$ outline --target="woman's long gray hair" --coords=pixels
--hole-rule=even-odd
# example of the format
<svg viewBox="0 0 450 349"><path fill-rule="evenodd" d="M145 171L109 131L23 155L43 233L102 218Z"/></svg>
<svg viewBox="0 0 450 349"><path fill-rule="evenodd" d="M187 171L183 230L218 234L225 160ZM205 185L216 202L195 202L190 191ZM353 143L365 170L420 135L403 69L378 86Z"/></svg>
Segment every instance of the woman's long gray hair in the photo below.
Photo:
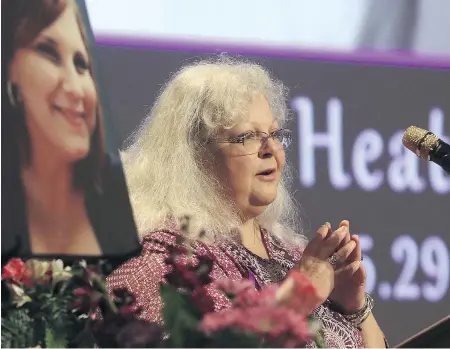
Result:
<svg viewBox="0 0 450 349"><path fill-rule="evenodd" d="M274 117L281 126L286 122L288 113L286 104L287 92L283 84L272 78L266 70L257 64L221 56L213 60L201 61L183 68L173 76L163 89L149 115L134 135L131 145L122 153L133 208L139 231L141 236L159 229L172 227L179 217L189 216L193 218L194 231L203 230L208 241L216 241L234 237L236 229L242 224L237 211L224 195L216 178L208 170L208 159L204 157L205 140L222 128L229 128L246 119L248 108L256 95L263 95L267 99ZM302 240L296 207L287 188L289 169L285 168L276 199L257 220L260 225L283 241L290 242Z"/></svg>

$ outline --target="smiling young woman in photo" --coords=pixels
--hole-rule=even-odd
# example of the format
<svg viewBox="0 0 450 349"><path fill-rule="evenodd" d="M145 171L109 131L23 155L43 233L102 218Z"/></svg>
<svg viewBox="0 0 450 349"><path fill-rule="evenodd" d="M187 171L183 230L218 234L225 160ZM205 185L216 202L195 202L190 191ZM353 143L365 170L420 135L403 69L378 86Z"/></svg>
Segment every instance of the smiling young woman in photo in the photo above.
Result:
<svg viewBox="0 0 450 349"><path fill-rule="evenodd" d="M100 103L81 17L75 1L71 0L48 1L44 0L4 0L1 9L9 14L4 29L11 38L2 37L6 43L3 52L2 70L7 78L3 84L5 104L2 114L2 130L9 141L8 178L16 192L13 200L20 203L11 204L11 213L16 222L24 218L24 225L13 223L10 228L27 242L21 247L34 255L49 255L58 254L95 256L118 248L111 245L115 221L112 209L121 209L119 216L129 223L132 219L123 174L119 165L119 176L113 180L119 182L112 197L105 196L105 186L111 178L111 162L104 149L104 139ZM126 253L127 246L121 245Z"/></svg>

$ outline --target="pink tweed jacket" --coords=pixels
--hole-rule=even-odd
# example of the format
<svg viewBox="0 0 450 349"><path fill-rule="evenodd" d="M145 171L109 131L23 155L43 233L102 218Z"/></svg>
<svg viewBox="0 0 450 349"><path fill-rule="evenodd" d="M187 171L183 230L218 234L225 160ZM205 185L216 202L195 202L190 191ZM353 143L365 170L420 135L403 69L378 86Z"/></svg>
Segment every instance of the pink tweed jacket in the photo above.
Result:
<svg viewBox="0 0 450 349"><path fill-rule="evenodd" d="M301 251L287 249L270 236L265 230L261 230L263 240L269 254L269 259L263 259L255 255L239 244L230 242L210 246L199 242L194 243L195 256L211 256L215 262L210 276L214 280L226 278L237 279L254 278L258 286L281 281L287 273L301 257ZM125 287L136 295L138 304L143 310L141 317L151 321L162 322L162 301L159 295L159 284L162 280L167 268L164 261L168 254L167 246L176 245L176 237L181 233L176 231L157 231L146 236L143 240L143 251L141 255L128 261L112 273L108 278L108 285L109 289ZM326 303L316 309L313 314L322 324L324 338L328 347L348 348L363 347L363 342L360 332L341 315L331 310ZM214 302L215 310L219 311L230 306L228 299L221 292L211 287L208 291ZM313 347L315 343L309 343L308 347Z"/></svg>

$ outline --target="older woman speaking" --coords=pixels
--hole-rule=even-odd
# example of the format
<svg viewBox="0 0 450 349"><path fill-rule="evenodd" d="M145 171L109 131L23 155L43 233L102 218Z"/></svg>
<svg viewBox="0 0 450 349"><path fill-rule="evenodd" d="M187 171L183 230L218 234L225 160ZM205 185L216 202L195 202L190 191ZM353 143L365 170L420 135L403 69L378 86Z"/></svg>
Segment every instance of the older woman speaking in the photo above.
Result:
<svg viewBox="0 0 450 349"><path fill-rule="evenodd" d="M385 347L384 337L372 313L373 301L365 292L365 270L361 263L361 252L358 236L350 236L348 221L342 221L338 229L333 232L328 222L319 228L314 238L307 244L299 232L296 210L288 189L285 150L291 143L292 132L284 127L287 116L286 91L282 83L273 79L266 70L256 64L224 58L212 61L204 61L185 67L175 74L162 91L146 121L136 133L134 141L123 155L128 183L137 223L143 239L143 254L126 263L109 277L109 288L126 287L136 294L138 304L143 308L142 317L152 321L162 321L159 285L166 271L164 261L168 254L168 246L175 244L180 233L178 217L191 216L199 229L193 229L189 238L195 240L195 252L197 256L206 255L213 258L215 262L211 275L213 279L229 278L234 279L253 277L259 286L270 283L280 282L291 268L297 268L311 279L323 301L312 313L321 321L326 345L332 347ZM216 311L230 306L226 299L217 291L211 289ZM206 232L200 236L194 232L201 230Z"/></svg>

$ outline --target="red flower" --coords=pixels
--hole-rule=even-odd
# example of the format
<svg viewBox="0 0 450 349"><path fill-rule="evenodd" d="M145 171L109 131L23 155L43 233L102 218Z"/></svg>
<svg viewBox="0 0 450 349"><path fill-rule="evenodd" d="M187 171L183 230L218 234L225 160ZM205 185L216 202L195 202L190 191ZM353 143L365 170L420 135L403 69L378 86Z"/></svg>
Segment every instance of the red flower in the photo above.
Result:
<svg viewBox="0 0 450 349"><path fill-rule="evenodd" d="M18 283L24 284L30 287L32 287L33 284L30 271L22 260L18 258L12 258L8 263L2 270L1 276L2 280L12 280Z"/></svg>
<svg viewBox="0 0 450 349"><path fill-rule="evenodd" d="M196 309L202 313L214 312L214 303L211 297L207 292L206 288L204 287L199 287L193 291L191 295L192 304L193 304Z"/></svg>
<svg viewBox="0 0 450 349"><path fill-rule="evenodd" d="M12 279L16 281L20 281L21 278L25 271L25 266L24 262L20 259L16 258L14 258L9 261L7 265L3 268L1 278L4 279Z"/></svg>
<svg viewBox="0 0 450 349"><path fill-rule="evenodd" d="M175 254L171 254L166 260L166 264L172 266L171 271L165 274L165 280L174 287L186 289L192 291L199 287L207 285L212 281L209 275L212 269L213 261L206 257L198 257L198 263L193 262L183 255L181 256Z"/></svg>
<svg viewBox="0 0 450 349"><path fill-rule="evenodd" d="M75 310L79 312L84 313L94 312L100 301L103 296L90 285L83 287L79 287L74 290L74 294L75 298L72 306Z"/></svg>

